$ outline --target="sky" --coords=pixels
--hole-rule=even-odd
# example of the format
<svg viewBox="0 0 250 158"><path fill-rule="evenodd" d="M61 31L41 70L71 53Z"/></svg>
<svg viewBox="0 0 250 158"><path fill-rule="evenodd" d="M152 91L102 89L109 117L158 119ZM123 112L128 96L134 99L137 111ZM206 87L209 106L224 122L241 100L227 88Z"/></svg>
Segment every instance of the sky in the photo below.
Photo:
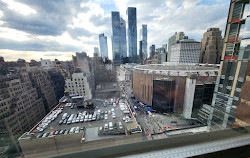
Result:
<svg viewBox="0 0 250 158"><path fill-rule="evenodd" d="M119 11L122 18L127 22L126 11L127 7L137 7L137 23L138 41L140 40L139 35L140 29L142 24L147 24L148 28L148 46L155 44L156 48L160 47L164 44L168 43L168 39L176 32L182 31L190 38L200 41L204 33L208 28L217 27L222 30L222 38L224 34L230 1L228 0L0 0L0 56L4 57L6 61L15 61L20 58L30 61L31 59L40 60L40 58L47 59L71 60L73 55L77 52L85 51L89 56L93 56L94 47L99 47L99 34L104 33L108 39L108 43L109 57L112 58L111 31L111 11Z"/></svg>

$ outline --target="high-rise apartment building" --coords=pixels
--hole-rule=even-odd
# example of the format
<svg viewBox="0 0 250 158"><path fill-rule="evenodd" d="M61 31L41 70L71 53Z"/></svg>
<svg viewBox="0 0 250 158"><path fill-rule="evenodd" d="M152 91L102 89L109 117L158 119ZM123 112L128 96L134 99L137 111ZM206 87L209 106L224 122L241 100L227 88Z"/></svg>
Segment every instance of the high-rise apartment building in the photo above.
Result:
<svg viewBox="0 0 250 158"><path fill-rule="evenodd" d="M250 111L249 104L250 100L249 87L250 76L249 70L250 38L250 33L249 1L241 0L231 0L227 22L224 41L219 73L217 79L213 97L212 105L208 121L208 126L210 130L222 129L240 126L250 125Z"/></svg>
<svg viewBox="0 0 250 158"><path fill-rule="evenodd" d="M203 35L203 37L201 41L201 48L200 61L198 62L203 63L214 64L218 64L220 63L222 47L222 43L223 41L221 35L221 30L220 32L219 28L209 28Z"/></svg>
<svg viewBox="0 0 250 158"><path fill-rule="evenodd" d="M120 20L120 13L115 11L112 11L111 13L112 17L111 15L112 21L112 45L113 61L114 65L116 65L116 66L121 64L122 62L121 44L121 30L120 23L121 25Z"/></svg>
<svg viewBox="0 0 250 158"><path fill-rule="evenodd" d="M149 51L150 49L150 57L152 58L155 54L155 45L151 45Z"/></svg>
<svg viewBox="0 0 250 158"><path fill-rule="evenodd" d="M128 49L130 60L130 62L135 63L137 62L137 25L136 12L136 8L132 7L128 7L127 9L128 21Z"/></svg>
<svg viewBox="0 0 250 158"><path fill-rule="evenodd" d="M195 41L192 39L185 39L177 41L177 43L171 46L171 51L170 62L179 63L199 63L200 51L200 42Z"/></svg>
<svg viewBox="0 0 250 158"><path fill-rule="evenodd" d="M183 39L184 37L184 33L182 32L178 32L180 33L175 32L175 35L174 35L169 38L168 49L168 57L167 62L170 62L171 54L171 49L172 45L176 44L177 42L178 41Z"/></svg>
<svg viewBox="0 0 250 158"><path fill-rule="evenodd" d="M37 67L28 67L27 70L29 74L30 79L32 83L36 88L38 96L44 99L43 100L43 101L45 109L47 113L50 111L57 105L58 101L56 98L53 82L52 82L48 73L46 70L43 70Z"/></svg>
<svg viewBox="0 0 250 158"><path fill-rule="evenodd" d="M120 18L120 28L121 26L120 31L121 31L120 34L121 48L121 50L122 58L126 58L127 56L127 45L126 30L126 23L124 19Z"/></svg>
<svg viewBox="0 0 250 158"><path fill-rule="evenodd" d="M20 135L31 128L45 116L46 114L42 97L38 95L37 90L32 83L29 76L28 72L20 72L20 73L4 75L0 76L0 135L9 135L11 136Z"/></svg>
<svg viewBox="0 0 250 158"><path fill-rule="evenodd" d="M103 32L103 34L99 34L99 42L101 57L104 58L108 58L108 51L107 38L104 34Z"/></svg>

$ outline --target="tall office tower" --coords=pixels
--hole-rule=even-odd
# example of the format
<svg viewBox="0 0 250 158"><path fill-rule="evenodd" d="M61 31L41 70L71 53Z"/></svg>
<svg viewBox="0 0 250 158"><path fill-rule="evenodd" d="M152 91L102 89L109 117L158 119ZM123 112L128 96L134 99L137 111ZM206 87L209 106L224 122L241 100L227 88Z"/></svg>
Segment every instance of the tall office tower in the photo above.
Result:
<svg viewBox="0 0 250 158"><path fill-rule="evenodd" d="M141 51L142 55L142 59L146 60L147 56L147 25L142 25L142 27L140 31L141 37L141 50L142 52Z"/></svg>
<svg viewBox="0 0 250 158"><path fill-rule="evenodd" d="M99 34L99 43L101 55L102 58L108 58L108 51L107 38L104 34L103 32L103 34Z"/></svg>
<svg viewBox="0 0 250 158"><path fill-rule="evenodd" d="M121 64L122 62L121 44L121 35L120 18L120 13L118 12L113 11L111 12L112 18L111 16L112 20L112 45L113 61L114 65L117 66Z"/></svg>
<svg viewBox="0 0 250 158"><path fill-rule="evenodd" d="M127 56L127 47L126 32L126 24L125 19L124 21L121 17L120 20L120 25L121 29L120 27L121 31L120 33L121 47L121 53L123 58L126 58Z"/></svg>
<svg viewBox="0 0 250 158"><path fill-rule="evenodd" d="M150 57L152 58L155 54L155 45L151 45L150 48Z"/></svg>
<svg viewBox="0 0 250 158"><path fill-rule="evenodd" d="M130 60L130 62L135 63L137 62L137 25L136 12L136 8L132 7L128 7L127 11L128 19L128 49Z"/></svg>
<svg viewBox="0 0 250 158"><path fill-rule="evenodd" d="M168 57L167 62L170 62L171 54L171 46L177 43L178 40L182 40L184 37L184 33L182 32L178 32L180 33L175 32L175 35L174 35L169 38L168 49Z"/></svg>
<svg viewBox="0 0 250 158"><path fill-rule="evenodd" d="M99 56L99 48L98 47L94 47L94 55L95 57Z"/></svg>
<svg viewBox="0 0 250 158"><path fill-rule="evenodd" d="M177 43L171 46L171 51L170 62L179 63L199 63L200 51L200 42L195 41L192 39L182 39L184 40L177 41Z"/></svg>
<svg viewBox="0 0 250 158"><path fill-rule="evenodd" d="M208 126L210 130L222 129L240 126L250 125L250 107L249 109L250 96L249 92L250 86L249 82L250 80L250 66L249 62L250 46L250 28L249 5L249 1L241 0L231 0L227 22L223 47L222 55L220 65L220 69L218 75L214 92L212 104L210 114L208 121Z"/></svg>
<svg viewBox="0 0 250 158"><path fill-rule="evenodd" d="M221 35L221 30L220 32L219 28L209 28L203 35L203 37L201 41L201 48L200 61L198 62L203 63L214 64L218 64L220 63L222 47L222 43L223 41Z"/></svg>

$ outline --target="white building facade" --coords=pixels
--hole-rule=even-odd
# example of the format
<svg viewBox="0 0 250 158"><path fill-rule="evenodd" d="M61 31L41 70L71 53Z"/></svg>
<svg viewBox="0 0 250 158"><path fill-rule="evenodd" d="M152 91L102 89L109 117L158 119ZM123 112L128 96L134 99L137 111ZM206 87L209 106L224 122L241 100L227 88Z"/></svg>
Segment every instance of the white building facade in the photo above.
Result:
<svg viewBox="0 0 250 158"><path fill-rule="evenodd" d="M42 69L46 69L47 70L53 68L53 65L51 60L45 60L41 58L41 62L40 60Z"/></svg>
<svg viewBox="0 0 250 158"><path fill-rule="evenodd" d="M67 92L70 94L68 95L84 96L84 100L93 98L92 97L92 95L89 84L87 80L87 77L82 73L73 73L71 78L65 80L65 92Z"/></svg>
<svg viewBox="0 0 250 158"><path fill-rule="evenodd" d="M171 53L170 62L179 63L199 63L200 52L201 47L201 43L193 40L194 39L185 39L178 41L177 44L172 45L171 48Z"/></svg>

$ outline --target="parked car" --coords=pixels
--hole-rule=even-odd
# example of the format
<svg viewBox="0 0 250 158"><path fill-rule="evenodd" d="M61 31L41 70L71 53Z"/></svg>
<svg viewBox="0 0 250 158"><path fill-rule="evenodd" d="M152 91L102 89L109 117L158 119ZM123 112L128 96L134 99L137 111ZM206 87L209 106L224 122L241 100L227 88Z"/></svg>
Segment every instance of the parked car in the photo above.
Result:
<svg viewBox="0 0 250 158"><path fill-rule="evenodd" d="M65 121L61 120L59 121L59 125L60 125Z"/></svg>
<svg viewBox="0 0 250 158"><path fill-rule="evenodd" d="M88 120L89 121L93 120L92 119L92 114L90 114Z"/></svg>
<svg viewBox="0 0 250 158"><path fill-rule="evenodd" d="M36 138L41 138L42 137L44 133L40 133Z"/></svg>
<svg viewBox="0 0 250 158"><path fill-rule="evenodd" d="M64 121L63 119L63 124L66 124L67 123L67 119L65 119Z"/></svg>
<svg viewBox="0 0 250 158"><path fill-rule="evenodd" d="M64 130L60 130L59 134L63 134L64 132Z"/></svg>
<svg viewBox="0 0 250 158"><path fill-rule="evenodd" d="M108 115L106 114L105 113L104 119L107 120L108 119Z"/></svg>
<svg viewBox="0 0 250 158"><path fill-rule="evenodd" d="M55 133L55 135L58 135L59 134L59 130L58 129Z"/></svg>
<svg viewBox="0 0 250 158"><path fill-rule="evenodd" d="M70 130L66 130L64 133L64 135L67 135L68 134Z"/></svg>
<svg viewBox="0 0 250 158"><path fill-rule="evenodd" d="M120 122L118 122L119 129L123 129L122 123Z"/></svg>
<svg viewBox="0 0 250 158"><path fill-rule="evenodd" d="M104 118L104 114L101 114L100 119L103 120Z"/></svg>
<svg viewBox="0 0 250 158"><path fill-rule="evenodd" d="M70 133L74 133L75 129L75 127L72 127L69 132Z"/></svg>
<svg viewBox="0 0 250 158"><path fill-rule="evenodd" d="M104 131L108 131L108 123L107 123L105 124L104 125Z"/></svg>

